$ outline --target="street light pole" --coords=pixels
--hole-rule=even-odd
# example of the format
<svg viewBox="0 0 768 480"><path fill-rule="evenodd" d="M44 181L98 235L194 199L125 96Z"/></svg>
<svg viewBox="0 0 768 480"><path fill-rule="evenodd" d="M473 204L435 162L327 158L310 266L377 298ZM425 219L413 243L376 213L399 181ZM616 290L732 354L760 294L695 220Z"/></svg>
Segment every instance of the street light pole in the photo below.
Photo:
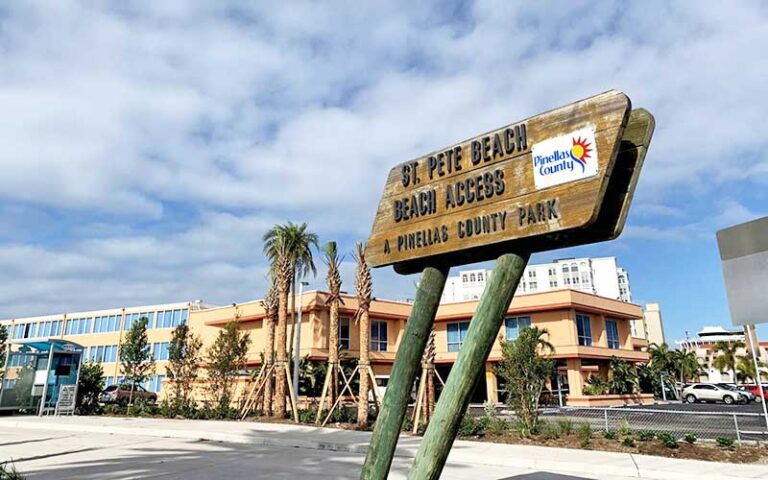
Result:
<svg viewBox="0 0 768 480"><path fill-rule="evenodd" d="M297 322L294 326L295 335L293 375L293 388L296 396L298 399L299 385L299 370L300 358L301 336L302 311L303 287L308 285L308 282L301 281L299 284L299 298Z"/></svg>

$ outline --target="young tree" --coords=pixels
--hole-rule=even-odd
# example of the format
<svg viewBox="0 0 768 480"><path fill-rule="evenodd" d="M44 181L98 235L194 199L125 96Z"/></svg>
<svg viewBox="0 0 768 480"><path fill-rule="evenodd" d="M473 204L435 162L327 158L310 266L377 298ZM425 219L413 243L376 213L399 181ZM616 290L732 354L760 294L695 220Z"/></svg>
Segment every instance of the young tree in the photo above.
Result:
<svg viewBox="0 0 768 480"><path fill-rule="evenodd" d="M273 387L274 387L273 375L270 371L274 363L275 355L275 325L278 315L278 289L277 284L273 281L264 299L261 303L265 311L264 326L266 333L266 341L264 351L264 362L263 367L266 372L270 372L268 377L264 386L264 396L263 411L265 415L272 416Z"/></svg>
<svg viewBox="0 0 768 480"><path fill-rule="evenodd" d="M130 383L131 389L129 396L129 404L132 404L133 396L136 384L139 384L147 380L154 370L154 360L150 352L150 346L147 335L148 317L141 317L139 320L134 322L131 327L126 333L120 348L119 355L121 364L121 368L125 377L125 381Z"/></svg>
<svg viewBox="0 0 768 480"><path fill-rule="evenodd" d="M169 346L168 358L169 362L166 368L166 373L171 384L171 388L169 392L171 410L175 415L189 410L195 403L192 397L193 386L198 376L200 351L202 347L202 342L199 336L192 333L187 324L180 324L174 329Z"/></svg>
<svg viewBox="0 0 768 480"><path fill-rule="evenodd" d="M0 368L4 368L6 357L6 350L7 348L6 343L8 339L8 331L5 325L0 325Z"/></svg>
<svg viewBox="0 0 768 480"><path fill-rule="evenodd" d="M673 351L673 355L672 355L676 370L679 375L680 383L686 384L689 378L695 378L699 376L702 369L695 352L690 350L683 349Z"/></svg>
<svg viewBox="0 0 768 480"><path fill-rule="evenodd" d="M636 392L639 388L639 380L636 368L628 362L617 357L613 356L610 361L609 368L608 389L611 394L631 394Z"/></svg>
<svg viewBox="0 0 768 480"><path fill-rule="evenodd" d="M338 256L336 242L328 242L325 247L324 252L324 261L328 267L328 273L326 279L329 292L329 296L327 302L330 304L328 372L330 376L329 387L329 404L333 405L338 394L339 375L338 377L339 351L339 308L343 301L341 297L341 291L342 281L339 269L342 260Z"/></svg>
<svg viewBox="0 0 768 480"><path fill-rule="evenodd" d="M745 346L743 342L739 341L732 342L722 341L716 342L713 350L718 354L713 363L713 366L723 373L727 370L731 373L733 382L737 381L736 365L738 356L737 351Z"/></svg>
<svg viewBox="0 0 768 480"><path fill-rule="evenodd" d="M100 363L87 361L81 364L77 390L77 406L78 414L83 415L91 414L99 410L99 397L104 387L103 369Z"/></svg>
<svg viewBox="0 0 768 480"><path fill-rule="evenodd" d="M741 382L752 382L757 383L757 379L758 375L755 369L755 364L753 359L749 356L738 356L736 367L737 379ZM762 375L762 370L766 368L766 363L758 360L758 368L761 369L761 377Z"/></svg>
<svg viewBox="0 0 768 480"><path fill-rule="evenodd" d="M359 367L360 379L357 420L358 426L362 428L367 427L368 421L369 372L369 363L370 330L369 311L372 298L372 280L370 268L365 258L365 244L358 241L356 254L357 268L355 283L357 292L358 306L357 318L359 323L360 353Z"/></svg>
<svg viewBox="0 0 768 480"><path fill-rule="evenodd" d="M17 379L14 386L14 390L17 403L21 410L26 410L32 407L31 403L32 397L32 390L34 383L35 370L31 364L25 364L19 371L17 375Z"/></svg>
<svg viewBox="0 0 768 480"><path fill-rule="evenodd" d="M554 347L544 337L548 335L547 330L535 327L521 329L516 340L502 342L502 358L496 367L496 373L506 381L505 388L508 395L508 402L515 411L521 428L521 433L526 436L538 431L539 400L546 382L554 373L554 361L540 357L538 353L543 350L549 353L554 353Z"/></svg>
<svg viewBox="0 0 768 480"><path fill-rule="evenodd" d="M250 342L250 335L239 330L238 322L232 320L224 328L218 332L218 336L207 352L207 365L209 381L209 388L215 412L222 418L226 417L230 411L233 393L233 388L237 373L245 367L246 356Z"/></svg>

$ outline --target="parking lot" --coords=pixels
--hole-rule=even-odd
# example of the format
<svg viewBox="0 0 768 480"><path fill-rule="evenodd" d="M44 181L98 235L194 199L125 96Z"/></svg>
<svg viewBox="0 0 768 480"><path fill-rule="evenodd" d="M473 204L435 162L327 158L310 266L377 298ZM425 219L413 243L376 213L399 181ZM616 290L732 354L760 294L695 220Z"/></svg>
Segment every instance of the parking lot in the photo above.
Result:
<svg viewBox="0 0 768 480"><path fill-rule="evenodd" d="M761 404L735 405L673 402L662 404L606 408L567 407L544 410L544 418L551 421L569 420L575 423L589 423L596 431L617 430L629 430L635 432L647 431L657 433L669 433L679 438L687 434L695 434L699 439L714 440L720 437L727 437L739 441L768 441L768 434Z"/></svg>

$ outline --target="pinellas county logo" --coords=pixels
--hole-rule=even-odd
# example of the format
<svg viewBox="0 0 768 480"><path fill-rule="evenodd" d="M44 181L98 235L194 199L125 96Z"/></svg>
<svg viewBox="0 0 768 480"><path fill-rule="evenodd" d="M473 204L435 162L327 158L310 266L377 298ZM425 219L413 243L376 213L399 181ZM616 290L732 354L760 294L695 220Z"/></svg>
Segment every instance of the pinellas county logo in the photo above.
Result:
<svg viewBox="0 0 768 480"><path fill-rule="evenodd" d="M547 140L534 145L532 149L533 166L535 183L537 188L543 188L592 176L597 173L597 153L595 149L595 137L593 128L588 127L569 134Z"/></svg>

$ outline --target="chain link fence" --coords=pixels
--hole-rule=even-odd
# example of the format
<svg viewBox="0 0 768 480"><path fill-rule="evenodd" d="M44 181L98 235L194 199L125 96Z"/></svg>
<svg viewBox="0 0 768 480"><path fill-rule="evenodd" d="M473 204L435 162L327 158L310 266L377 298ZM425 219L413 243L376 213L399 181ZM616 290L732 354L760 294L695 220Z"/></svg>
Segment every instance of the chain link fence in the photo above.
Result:
<svg viewBox="0 0 768 480"><path fill-rule="evenodd" d="M620 407L612 408L577 407L546 408L543 412L543 418L549 421L570 420L576 425L589 422L593 430L606 431L617 431L622 430L637 433L642 431L657 433L666 432L678 438L690 433L694 434L700 439L714 440L719 437L731 438L740 443L745 441L754 442L768 442L768 433L763 415L755 413L711 412Z"/></svg>

